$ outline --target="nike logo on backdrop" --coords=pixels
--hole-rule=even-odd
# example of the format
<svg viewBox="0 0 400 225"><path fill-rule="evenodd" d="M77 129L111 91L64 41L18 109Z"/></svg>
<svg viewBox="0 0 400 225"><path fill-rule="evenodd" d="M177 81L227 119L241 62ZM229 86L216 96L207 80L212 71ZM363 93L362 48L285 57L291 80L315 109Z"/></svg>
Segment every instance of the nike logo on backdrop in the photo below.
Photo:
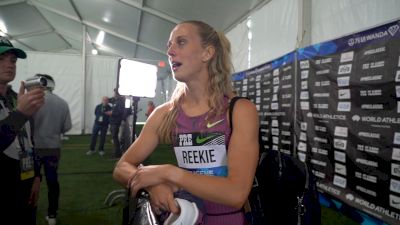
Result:
<svg viewBox="0 0 400 225"><path fill-rule="evenodd" d="M206 128L211 128L220 123L223 121L224 121L224 119L220 119L222 120L219 120L213 123L208 122L206 126L208 127Z"/></svg>

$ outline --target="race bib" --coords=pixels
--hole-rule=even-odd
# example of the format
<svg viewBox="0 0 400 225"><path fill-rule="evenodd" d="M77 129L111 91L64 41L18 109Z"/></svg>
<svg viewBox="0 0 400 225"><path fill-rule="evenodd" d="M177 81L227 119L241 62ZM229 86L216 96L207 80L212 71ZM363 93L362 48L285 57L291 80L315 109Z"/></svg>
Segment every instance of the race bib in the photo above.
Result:
<svg viewBox="0 0 400 225"><path fill-rule="evenodd" d="M227 156L225 142L224 143L225 138L223 134L215 133L204 134L206 135L194 134L178 134L178 146L174 147L175 154L179 167L186 169L194 173L217 176L227 176Z"/></svg>

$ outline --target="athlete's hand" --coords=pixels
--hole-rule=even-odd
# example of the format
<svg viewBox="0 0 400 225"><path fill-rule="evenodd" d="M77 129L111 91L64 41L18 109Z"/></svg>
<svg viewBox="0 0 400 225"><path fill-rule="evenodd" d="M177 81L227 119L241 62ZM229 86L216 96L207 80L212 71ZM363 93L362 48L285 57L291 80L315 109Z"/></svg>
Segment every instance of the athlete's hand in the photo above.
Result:
<svg viewBox="0 0 400 225"><path fill-rule="evenodd" d="M179 214L180 210L174 198L173 193L179 188L173 186L169 184L161 184L147 188L147 190L150 195L151 205L154 211L157 215L160 215L161 213L166 211L171 212L175 214Z"/></svg>
<svg viewBox="0 0 400 225"><path fill-rule="evenodd" d="M21 82L21 84L18 95L17 106L17 110L24 114L24 115L29 116L33 115L44 103L44 96L45 94L43 89L41 88L37 88L30 90L26 92L25 89L24 82Z"/></svg>
<svg viewBox="0 0 400 225"><path fill-rule="evenodd" d="M170 169L170 165L151 165L149 166L139 166L131 182L131 184L133 188L133 192L136 193L138 190L163 183L167 181L165 175L164 175L167 170Z"/></svg>

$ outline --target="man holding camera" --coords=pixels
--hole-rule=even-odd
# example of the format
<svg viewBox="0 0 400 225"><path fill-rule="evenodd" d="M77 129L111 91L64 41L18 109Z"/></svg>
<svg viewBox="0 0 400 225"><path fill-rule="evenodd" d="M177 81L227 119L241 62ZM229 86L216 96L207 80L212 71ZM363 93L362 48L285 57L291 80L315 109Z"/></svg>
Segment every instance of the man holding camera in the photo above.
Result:
<svg viewBox="0 0 400 225"><path fill-rule="evenodd" d="M26 58L26 53L20 49L14 48L10 41L4 37L0 37L0 152L0 175L1 179L0 192L1 196L0 213L0 219L2 224L36 224L36 210L41 178L40 173L40 168L38 159L35 155L32 142L32 129L30 121L31 117L44 103L44 90L41 88L36 88L26 91L22 81L18 94L12 90L8 83L14 80L16 75L16 66L17 58Z"/></svg>
<svg viewBox="0 0 400 225"><path fill-rule="evenodd" d="M42 81L46 85L45 103L33 116L35 128L34 131L34 141L37 154L40 158L41 165L43 165L48 189L48 207L46 221L47 219L49 225L55 225L59 202L60 186L58 180L58 171L57 173L60 158L61 146L61 135L70 130L72 126L70 112L68 104L64 99L53 93L55 86L55 81L50 75L44 74L36 74L35 78Z"/></svg>

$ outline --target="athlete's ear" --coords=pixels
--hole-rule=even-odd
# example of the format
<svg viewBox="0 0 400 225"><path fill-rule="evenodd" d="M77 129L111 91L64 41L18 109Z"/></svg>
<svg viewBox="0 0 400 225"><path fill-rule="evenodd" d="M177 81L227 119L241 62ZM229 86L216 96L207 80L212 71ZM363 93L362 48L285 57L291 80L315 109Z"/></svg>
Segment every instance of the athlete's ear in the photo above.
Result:
<svg viewBox="0 0 400 225"><path fill-rule="evenodd" d="M205 62L209 61L214 56L215 52L215 47L211 45L209 45L204 49L202 57L202 61Z"/></svg>

